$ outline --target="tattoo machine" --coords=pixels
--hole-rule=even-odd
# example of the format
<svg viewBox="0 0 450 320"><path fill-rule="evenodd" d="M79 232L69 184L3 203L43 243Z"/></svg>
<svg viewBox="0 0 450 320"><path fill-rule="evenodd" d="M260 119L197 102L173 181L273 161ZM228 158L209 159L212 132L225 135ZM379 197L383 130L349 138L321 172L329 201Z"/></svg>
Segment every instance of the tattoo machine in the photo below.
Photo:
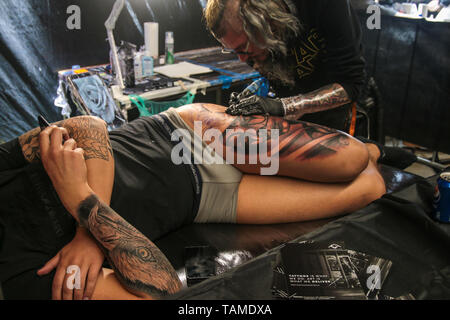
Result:
<svg viewBox="0 0 450 320"><path fill-rule="evenodd" d="M263 77L257 79L248 86L239 94L237 98L240 100L241 99L255 94L259 96L264 97L270 96L269 87L269 83L267 79Z"/></svg>

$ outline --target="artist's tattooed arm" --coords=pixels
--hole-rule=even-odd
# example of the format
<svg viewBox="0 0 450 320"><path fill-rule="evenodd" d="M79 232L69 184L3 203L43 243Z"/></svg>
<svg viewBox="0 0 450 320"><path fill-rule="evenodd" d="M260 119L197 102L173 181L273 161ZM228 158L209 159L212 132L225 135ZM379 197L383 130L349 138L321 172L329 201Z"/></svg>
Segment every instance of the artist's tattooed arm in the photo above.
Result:
<svg viewBox="0 0 450 320"><path fill-rule="evenodd" d="M113 153L108 134L105 122L99 118L88 116L81 116L62 121L53 124L55 125L66 128L70 137L76 141L78 146L84 150L85 160L94 159L102 159L109 162ZM19 137L19 142L22 148L23 155L28 162L36 162L40 160L39 141L40 128L36 128Z"/></svg>
<svg viewBox="0 0 450 320"><path fill-rule="evenodd" d="M93 194L80 203L78 210L78 214L81 225L89 229L98 242L112 266L118 279L127 290L141 297L148 298L157 298L173 294L181 289L181 283L176 272L162 252L148 239L109 207L99 200L98 197Z"/></svg>
<svg viewBox="0 0 450 320"><path fill-rule="evenodd" d="M305 114L323 111L337 107L351 102L351 100L343 87L338 84L332 84L307 94L284 98L281 99L285 112L284 118L290 120L296 120Z"/></svg>

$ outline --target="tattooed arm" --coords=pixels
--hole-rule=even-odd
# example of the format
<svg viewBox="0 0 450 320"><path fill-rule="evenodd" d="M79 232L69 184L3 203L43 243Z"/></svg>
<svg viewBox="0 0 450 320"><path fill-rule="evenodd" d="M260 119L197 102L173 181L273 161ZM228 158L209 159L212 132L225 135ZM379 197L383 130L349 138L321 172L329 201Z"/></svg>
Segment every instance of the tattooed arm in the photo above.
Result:
<svg viewBox="0 0 450 320"><path fill-rule="evenodd" d="M281 99L284 107L284 118L290 120L296 120L305 114L318 112L328 110L351 102L350 98L343 87L338 84L331 84L333 85L326 86L310 93Z"/></svg>
<svg viewBox="0 0 450 320"><path fill-rule="evenodd" d="M252 96L244 98L229 107L226 112L234 116L243 115L247 116L252 115L267 114L284 118L288 120L298 120L305 114L318 112L328 110L351 102L351 100L343 87L338 84L332 84L319 89L310 93L285 98L277 99L265 98L256 96Z"/></svg>
<svg viewBox="0 0 450 320"><path fill-rule="evenodd" d="M83 160L83 149L61 148L62 134L60 128L50 127L41 132L39 140L42 162L61 200L66 208L79 223L90 231L112 265L118 279L126 289L141 298L155 298L167 295L175 292L182 287L175 271L165 257L153 243L128 223L95 195L88 182L87 173L87 161Z"/></svg>
<svg viewBox="0 0 450 320"><path fill-rule="evenodd" d="M89 229L103 249L115 272L115 275L125 288L137 296L144 298L157 298L166 296L175 293L181 289L181 283L176 272L162 252L148 239L109 207L100 201L96 196L92 194L82 201L76 213L78 215L81 225Z"/></svg>
<svg viewBox="0 0 450 320"><path fill-rule="evenodd" d="M112 192L114 177L114 158L105 122L98 117L82 116L55 123L64 139L59 140L59 144L52 152L60 152L64 149L82 148L87 169L87 179L90 187L104 203L109 204ZM63 248L36 273L41 276L46 275L56 268L52 289L53 299L82 299L91 297L98 274L105 258L96 242L85 228L78 227L74 239ZM36 162L40 161L39 137L41 130L37 128L21 136L19 140L25 158L30 162ZM81 290L68 291L64 279L67 275L66 268L71 265L80 265L82 277L81 282ZM76 193L77 184L72 179L66 179L59 189L66 188ZM66 207L79 205L71 202L73 195L60 198Z"/></svg>

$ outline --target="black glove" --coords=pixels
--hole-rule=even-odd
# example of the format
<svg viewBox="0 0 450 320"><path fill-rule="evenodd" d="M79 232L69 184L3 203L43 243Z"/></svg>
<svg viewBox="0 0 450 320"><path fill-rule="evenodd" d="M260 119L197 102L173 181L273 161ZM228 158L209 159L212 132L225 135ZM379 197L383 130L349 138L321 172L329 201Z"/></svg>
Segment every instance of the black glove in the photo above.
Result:
<svg viewBox="0 0 450 320"><path fill-rule="evenodd" d="M237 92L232 92L230 96L229 102L228 105L231 106L237 104L239 101L239 93Z"/></svg>
<svg viewBox="0 0 450 320"><path fill-rule="evenodd" d="M244 91L240 93L238 92L232 92L230 96L229 102L228 104L229 106L238 104L242 99L252 96L252 93L248 91L244 90Z"/></svg>
<svg viewBox="0 0 450 320"><path fill-rule="evenodd" d="M235 102L230 100L230 102L233 102L226 111L226 113L235 116L240 115L249 116L247 115L269 114L274 116L283 117L285 113L284 111L284 107L280 99L265 98L254 95L253 96L247 97ZM232 99L237 100L233 96Z"/></svg>

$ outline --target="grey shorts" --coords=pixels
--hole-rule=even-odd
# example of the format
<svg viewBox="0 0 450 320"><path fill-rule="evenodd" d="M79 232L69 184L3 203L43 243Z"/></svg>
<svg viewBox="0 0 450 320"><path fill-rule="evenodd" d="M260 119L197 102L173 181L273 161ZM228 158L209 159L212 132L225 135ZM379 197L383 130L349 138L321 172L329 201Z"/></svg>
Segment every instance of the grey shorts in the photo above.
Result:
<svg viewBox="0 0 450 320"><path fill-rule="evenodd" d="M212 158L218 159L218 155L210 157L209 165L203 161L198 160L203 163L195 164L198 168L203 182L201 195L199 209L194 221L196 223L236 223L236 215L239 185L243 175L240 171L231 165L226 163L220 164L219 161L211 161ZM200 139L189 126L188 126L173 107L163 113L177 129L182 129L185 133L190 135L191 142L194 138ZM194 155L194 159L204 159L205 154L210 155L215 153L211 150L206 143L201 141L202 150L188 146ZM222 157L218 160L223 161ZM203 152L206 148L207 152Z"/></svg>

